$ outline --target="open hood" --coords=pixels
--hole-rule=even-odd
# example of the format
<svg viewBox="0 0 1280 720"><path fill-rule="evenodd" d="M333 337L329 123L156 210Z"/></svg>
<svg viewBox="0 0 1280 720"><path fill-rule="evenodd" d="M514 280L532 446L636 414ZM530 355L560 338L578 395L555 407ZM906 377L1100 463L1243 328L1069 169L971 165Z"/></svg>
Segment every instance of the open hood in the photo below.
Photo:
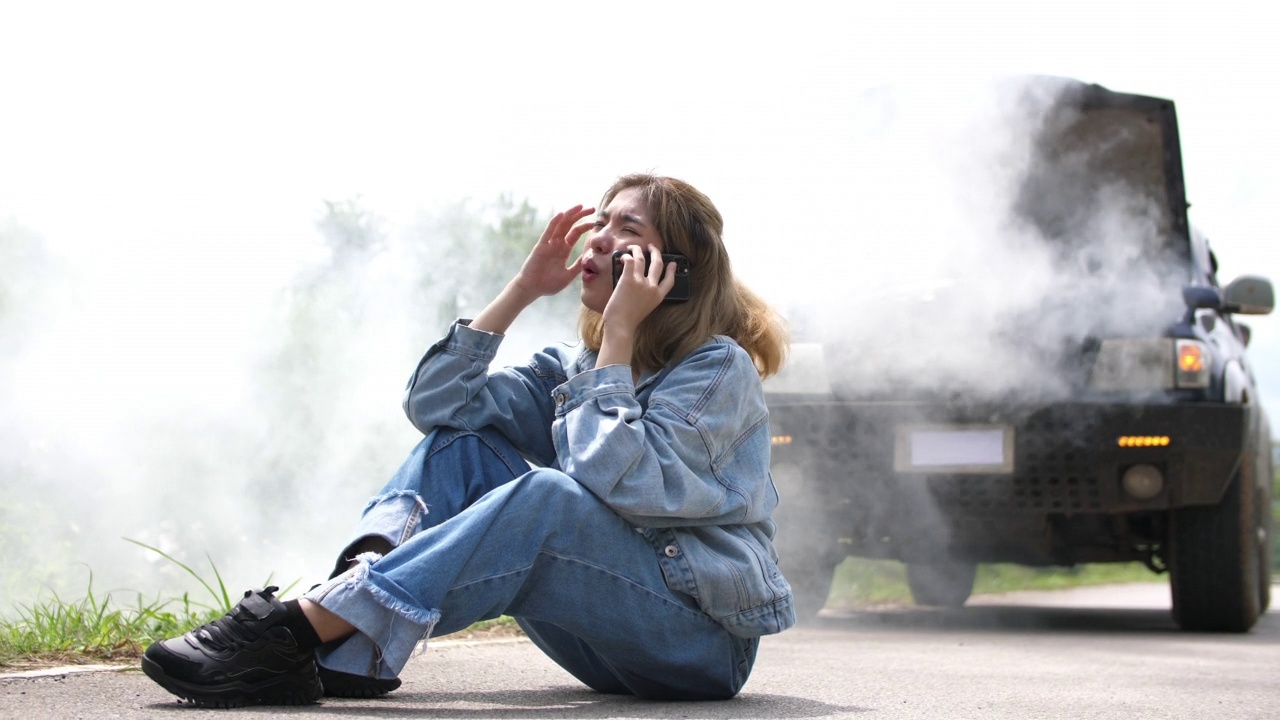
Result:
<svg viewBox="0 0 1280 720"><path fill-rule="evenodd" d="M1185 262L1190 258L1187 208L1179 138L1174 103L1168 99L1114 92L1095 84L1086 84L1069 78L1039 78L1029 86L1032 92L1049 91L1054 99L1032 139L1031 160L1015 203L1015 215L1035 225L1045 237L1077 246L1084 235L1098 235L1097 218L1119 209L1127 215L1142 215L1148 219L1147 251L1172 251L1175 260Z"/></svg>

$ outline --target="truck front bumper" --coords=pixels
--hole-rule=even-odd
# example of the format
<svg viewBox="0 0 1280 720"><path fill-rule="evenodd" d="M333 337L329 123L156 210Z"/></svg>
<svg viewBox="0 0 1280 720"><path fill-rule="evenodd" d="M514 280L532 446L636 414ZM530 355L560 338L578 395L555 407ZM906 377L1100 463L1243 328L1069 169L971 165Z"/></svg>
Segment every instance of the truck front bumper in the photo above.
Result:
<svg viewBox="0 0 1280 720"><path fill-rule="evenodd" d="M783 500L856 511L910 511L926 492L942 513L990 516L1139 512L1217 503L1242 459L1251 422L1250 407L1232 404L1194 403L1137 406L1094 403L1061 403L1041 408L948 405L932 403L819 401L770 403L774 474ZM960 440L976 428L973 438L992 443L998 432L1005 445L1001 461L930 465L912 462L907 443L919 429L945 437L951 429ZM1135 465L1149 465L1162 473L1163 485L1152 497L1138 498L1124 490L1121 477Z"/></svg>

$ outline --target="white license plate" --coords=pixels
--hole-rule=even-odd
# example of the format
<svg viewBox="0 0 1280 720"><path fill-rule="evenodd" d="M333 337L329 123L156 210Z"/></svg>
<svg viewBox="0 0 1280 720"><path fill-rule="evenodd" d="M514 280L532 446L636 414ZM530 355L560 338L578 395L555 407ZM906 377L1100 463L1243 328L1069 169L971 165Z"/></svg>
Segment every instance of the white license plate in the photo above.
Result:
<svg viewBox="0 0 1280 720"><path fill-rule="evenodd" d="M922 473L1013 473L1014 436L1012 428L992 425L942 426L900 426L897 430L895 444L895 470L899 472Z"/></svg>

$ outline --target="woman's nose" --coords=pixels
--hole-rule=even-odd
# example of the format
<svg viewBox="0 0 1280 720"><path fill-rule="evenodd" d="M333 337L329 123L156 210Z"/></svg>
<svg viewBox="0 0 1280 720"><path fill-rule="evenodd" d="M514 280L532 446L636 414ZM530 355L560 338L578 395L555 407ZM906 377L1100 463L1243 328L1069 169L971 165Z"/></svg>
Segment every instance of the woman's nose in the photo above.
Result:
<svg viewBox="0 0 1280 720"><path fill-rule="evenodd" d="M589 245L593 252L604 255L610 254L614 251L616 243L615 239L606 232L601 232L591 238Z"/></svg>

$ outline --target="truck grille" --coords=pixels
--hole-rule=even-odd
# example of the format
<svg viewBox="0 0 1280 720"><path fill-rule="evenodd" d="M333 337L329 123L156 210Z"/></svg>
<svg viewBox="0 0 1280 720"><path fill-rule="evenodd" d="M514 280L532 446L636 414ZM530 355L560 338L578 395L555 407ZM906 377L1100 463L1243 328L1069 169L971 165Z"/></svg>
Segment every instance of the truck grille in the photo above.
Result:
<svg viewBox="0 0 1280 720"><path fill-rule="evenodd" d="M1097 471L1099 458L1082 443L1064 446L1064 438L1081 437L1079 430L1066 424L1033 419L1019 428L1013 476L939 476L928 479L934 495L957 508L974 512L1015 510L1053 513L1094 512L1102 510L1103 502Z"/></svg>
<svg viewBox="0 0 1280 720"><path fill-rule="evenodd" d="M1089 476L1048 474L1038 475L994 478L975 476L931 478L930 485L936 497L950 506L972 512L1018 510L1054 513L1101 511L1102 503L1097 478Z"/></svg>

